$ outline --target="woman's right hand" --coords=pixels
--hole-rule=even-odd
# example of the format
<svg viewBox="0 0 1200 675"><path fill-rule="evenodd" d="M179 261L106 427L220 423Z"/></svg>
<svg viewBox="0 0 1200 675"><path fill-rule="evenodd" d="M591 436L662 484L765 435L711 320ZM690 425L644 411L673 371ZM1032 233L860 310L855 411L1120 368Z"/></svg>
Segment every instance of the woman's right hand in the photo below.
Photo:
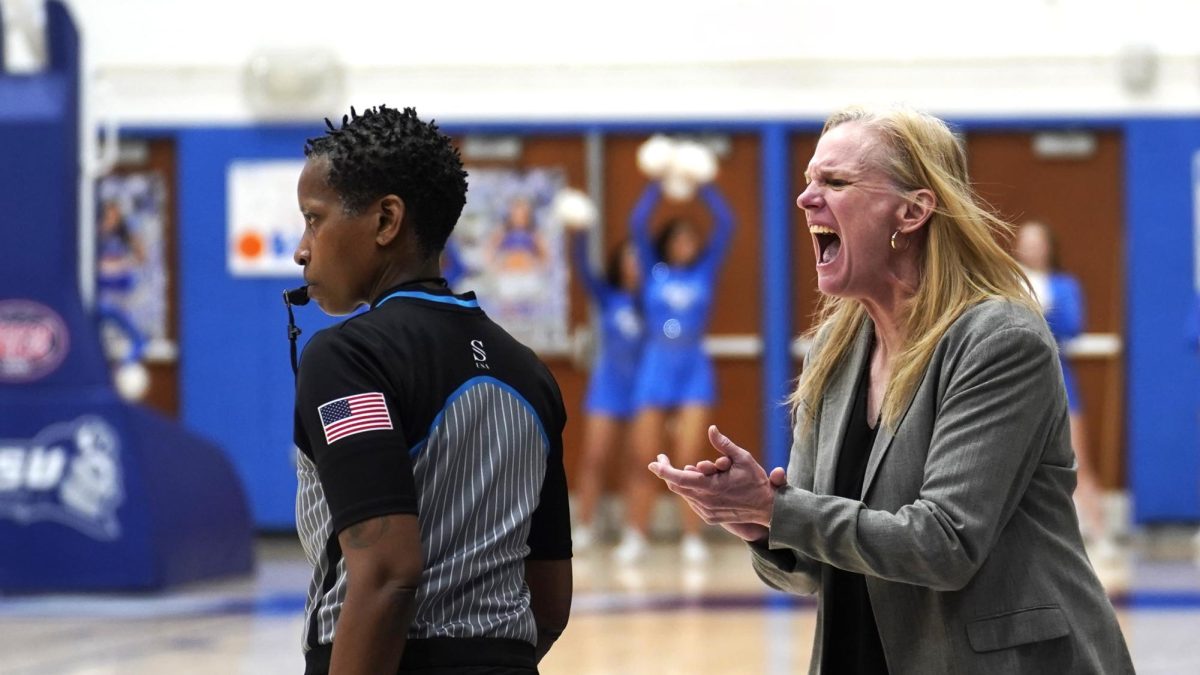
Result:
<svg viewBox="0 0 1200 675"><path fill-rule="evenodd" d="M722 523L722 527L731 533L749 543L764 543L769 536L769 528L755 523ZM695 465L686 465L684 470L693 471L710 476L717 473L727 471L731 468L731 461L727 456L722 456L713 461L703 460ZM772 486L777 489L787 484L786 473L782 468L776 468L769 473L769 479Z"/></svg>
<svg viewBox="0 0 1200 675"><path fill-rule="evenodd" d="M721 526L731 533L749 543L764 543L769 536L769 528L756 523L726 523ZM786 485L786 472L781 468L776 468L769 473L769 479L772 486L777 489ZM713 468L718 468L723 458L719 458ZM704 467L701 471L703 472L709 467Z"/></svg>

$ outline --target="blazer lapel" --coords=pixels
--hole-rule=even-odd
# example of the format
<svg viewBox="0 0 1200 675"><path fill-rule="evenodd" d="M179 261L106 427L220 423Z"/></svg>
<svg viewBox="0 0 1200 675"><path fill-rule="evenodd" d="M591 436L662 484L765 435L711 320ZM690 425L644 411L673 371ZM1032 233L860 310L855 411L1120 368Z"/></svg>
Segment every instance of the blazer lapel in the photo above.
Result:
<svg viewBox="0 0 1200 675"><path fill-rule="evenodd" d="M865 500L884 455L888 452L895 437L895 433L903 422L915 399L915 393L906 403L903 411L894 428L882 423L875 439L865 472L861 498Z"/></svg>
<svg viewBox="0 0 1200 675"><path fill-rule="evenodd" d="M868 350L872 329L869 319L863 321L850 351L832 378L822 398L818 432L817 464L814 476L814 486L819 494L833 494L836 469L846 430L853 407L855 396L855 387L865 359L869 358Z"/></svg>

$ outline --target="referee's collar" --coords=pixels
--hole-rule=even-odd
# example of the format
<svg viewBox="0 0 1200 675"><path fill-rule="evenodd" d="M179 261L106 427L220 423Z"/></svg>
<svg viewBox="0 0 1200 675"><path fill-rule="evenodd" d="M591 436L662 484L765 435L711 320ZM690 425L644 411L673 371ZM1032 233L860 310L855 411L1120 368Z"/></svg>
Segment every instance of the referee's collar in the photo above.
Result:
<svg viewBox="0 0 1200 675"><path fill-rule="evenodd" d="M382 293L371 305L373 310L383 304L396 299L414 299L471 309L479 309L479 305L473 291L457 295L452 292L445 279L437 278L435 279L420 279L407 282L390 288Z"/></svg>

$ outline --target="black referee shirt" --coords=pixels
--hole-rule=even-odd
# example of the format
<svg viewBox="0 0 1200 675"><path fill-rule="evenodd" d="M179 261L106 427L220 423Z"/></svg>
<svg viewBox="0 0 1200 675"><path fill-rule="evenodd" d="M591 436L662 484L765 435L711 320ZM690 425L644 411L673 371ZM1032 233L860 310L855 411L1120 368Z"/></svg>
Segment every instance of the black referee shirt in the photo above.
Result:
<svg viewBox="0 0 1200 675"><path fill-rule="evenodd" d="M409 640L463 638L476 649L480 638L495 638L493 645L536 644L536 629L523 576L525 559L564 559L572 556L561 438L566 416L557 384L540 359L487 317L471 293L460 295L424 284L409 284L385 291L367 311L313 336L303 353L297 382L295 443L298 447L297 529L314 570L306 610L305 651L310 664L327 660L346 589L346 574L336 534L356 522L386 514L417 514L425 563Z"/></svg>

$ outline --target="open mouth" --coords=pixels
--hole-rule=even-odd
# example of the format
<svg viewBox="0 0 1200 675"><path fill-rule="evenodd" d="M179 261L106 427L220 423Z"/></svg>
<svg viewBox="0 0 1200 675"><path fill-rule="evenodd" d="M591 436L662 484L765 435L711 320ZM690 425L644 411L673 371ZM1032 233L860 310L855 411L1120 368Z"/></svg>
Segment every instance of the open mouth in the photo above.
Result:
<svg viewBox="0 0 1200 675"><path fill-rule="evenodd" d="M810 233L815 238L818 248L818 264L827 264L833 261L837 256L840 251L840 237L833 229L821 226L810 226Z"/></svg>

